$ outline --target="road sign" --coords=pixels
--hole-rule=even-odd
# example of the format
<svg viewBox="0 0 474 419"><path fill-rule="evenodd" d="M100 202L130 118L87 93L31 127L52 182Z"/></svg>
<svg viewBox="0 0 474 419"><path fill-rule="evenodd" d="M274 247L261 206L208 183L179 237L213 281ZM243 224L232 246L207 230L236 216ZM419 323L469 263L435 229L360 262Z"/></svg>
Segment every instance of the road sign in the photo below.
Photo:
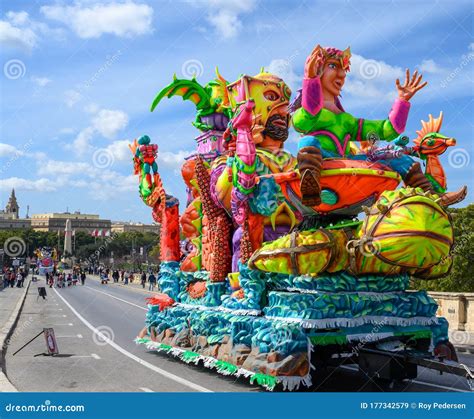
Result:
<svg viewBox="0 0 474 419"><path fill-rule="evenodd" d="M44 328L43 331L45 337L48 354L52 355L59 354L59 352L55 337L54 330L53 328Z"/></svg>

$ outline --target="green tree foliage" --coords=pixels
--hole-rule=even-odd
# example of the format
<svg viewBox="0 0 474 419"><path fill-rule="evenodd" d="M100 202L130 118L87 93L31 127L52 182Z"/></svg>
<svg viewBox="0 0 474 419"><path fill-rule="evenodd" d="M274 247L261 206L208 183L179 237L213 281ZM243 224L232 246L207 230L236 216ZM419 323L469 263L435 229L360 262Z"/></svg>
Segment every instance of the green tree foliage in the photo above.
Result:
<svg viewBox="0 0 474 419"><path fill-rule="evenodd" d="M457 292L474 292L474 216L474 204L471 204L464 208L454 208L450 210L453 220L455 243L452 253L454 257L453 266L450 273L446 277L436 280L426 281L418 280L414 281L414 288L436 291Z"/></svg>

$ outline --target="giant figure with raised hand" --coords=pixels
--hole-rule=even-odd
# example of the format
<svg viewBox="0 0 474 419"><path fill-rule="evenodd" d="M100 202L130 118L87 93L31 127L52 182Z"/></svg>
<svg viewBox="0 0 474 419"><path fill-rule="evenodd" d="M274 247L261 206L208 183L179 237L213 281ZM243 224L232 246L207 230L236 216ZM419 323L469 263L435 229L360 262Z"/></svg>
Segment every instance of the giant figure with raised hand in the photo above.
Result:
<svg viewBox="0 0 474 419"><path fill-rule="evenodd" d="M351 54L349 48L343 51L333 48L323 48L318 44L306 61L302 92L293 105L293 110L299 107L293 115L293 124L296 130L304 134L299 143L298 163L301 177L301 190L303 204L313 207L319 205L321 201L320 177L323 159L336 157L357 160L367 160L367 154L351 154L351 141L360 141L364 147L371 136L384 141L391 141L397 138L405 129L410 107L410 99L420 90L426 86L427 82L422 83L422 75L415 71L411 77L407 68L405 83L401 85L400 80L396 80L398 95L386 120L370 120L354 117L345 111L339 99L346 77L346 73L350 71L350 62ZM407 155L403 154L396 158L379 161L394 171L398 172L407 186L418 187L427 192L435 193L432 183L421 170L420 164ZM456 192L448 192L441 195L441 205L446 206L454 204L465 198L466 186Z"/></svg>

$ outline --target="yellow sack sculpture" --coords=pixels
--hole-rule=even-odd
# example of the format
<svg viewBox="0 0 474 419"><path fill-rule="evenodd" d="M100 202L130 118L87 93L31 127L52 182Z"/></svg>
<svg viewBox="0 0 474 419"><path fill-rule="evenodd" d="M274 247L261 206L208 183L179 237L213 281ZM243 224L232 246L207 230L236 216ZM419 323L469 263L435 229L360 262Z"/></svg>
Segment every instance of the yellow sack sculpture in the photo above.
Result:
<svg viewBox="0 0 474 419"><path fill-rule="evenodd" d="M451 220L448 213L436 202L438 196L423 193L420 189L405 188L394 191L384 192L374 206L367 210L368 214L361 228L352 230L342 229L327 230L323 229L293 232L270 243L265 244L253 254L249 262L251 268L269 272L277 272L298 275L316 275L326 272L335 272L343 270L350 270L355 274L395 274L406 272L421 278L436 278L448 272L452 263L450 253L454 240Z"/></svg>

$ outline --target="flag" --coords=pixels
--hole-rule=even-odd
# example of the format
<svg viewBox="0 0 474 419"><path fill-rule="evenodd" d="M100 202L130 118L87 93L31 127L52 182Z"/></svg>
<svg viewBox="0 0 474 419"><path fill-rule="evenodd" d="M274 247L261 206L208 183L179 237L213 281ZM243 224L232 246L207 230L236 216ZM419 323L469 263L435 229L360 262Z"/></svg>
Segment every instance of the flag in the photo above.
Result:
<svg viewBox="0 0 474 419"><path fill-rule="evenodd" d="M103 230L101 229L99 230L97 230L97 236L102 236L103 234Z"/></svg>
<svg viewBox="0 0 474 419"><path fill-rule="evenodd" d="M105 237L109 237L110 235L110 230L105 230L105 235L104 233Z"/></svg>
<svg viewBox="0 0 474 419"><path fill-rule="evenodd" d="M72 230L72 236L75 236L75 230Z"/></svg>

